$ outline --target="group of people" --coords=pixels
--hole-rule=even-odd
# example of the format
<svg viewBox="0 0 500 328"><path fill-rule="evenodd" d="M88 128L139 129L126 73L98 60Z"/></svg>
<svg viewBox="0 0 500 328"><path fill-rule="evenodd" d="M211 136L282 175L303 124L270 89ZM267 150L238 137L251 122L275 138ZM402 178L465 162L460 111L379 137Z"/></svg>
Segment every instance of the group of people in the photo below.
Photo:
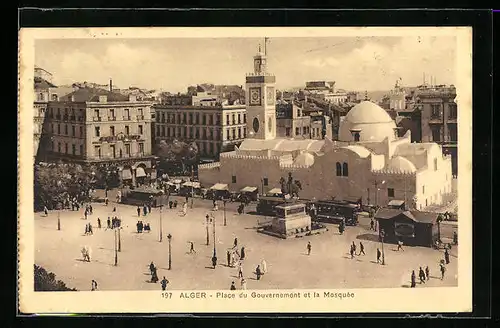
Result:
<svg viewBox="0 0 500 328"><path fill-rule="evenodd" d="M443 280L445 275L446 269L446 265L450 263L450 256L448 248L446 248L444 254L444 259L441 259L439 263L439 268L441 276L440 280ZM420 266L419 271L419 276L420 284L424 283L430 279L430 271L428 266L426 266L425 271ZM416 284L416 277L415 270L412 270L411 279L411 288L415 288Z"/></svg>
<svg viewBox="0 0 500 328"><path fill-rule="evenodd" d="M178 203L177 200L173 200L175 201L169 201L169 207L170 209L175 208L177 208Z"/></svg>
<svg viewBox="0 0 500 328"><path fill-rule="evenodd" d="M361 254L366 255L364 250L364 246L362 242L359 242L360 250L359 248L359 253L360 254L356 253L357 249L355 242L353 241L350 247L350 253L351 259L354 259L354 256L360 256Z"/></svg>
<svg viewBox="0 0 500 328"><path fill-rule="evenodd" d="M111 218L109 217L108 216L107 223L107 229L111 229L118 228L121 226L121 219L115 216ZM98 219L99 220L98 223L101 221Z"/></svg>
<svg viewBox="0 0 500 328"><path fill-rule="evenodd" d="M146 232L151 232L150 223L143 223L142 221L138 221L136 225L137 229L137 233L142 233L143 231Z"/></svg>
<svg viewBox="0 0 500 328"><path fill-rule="evenodd" d="M157 272L157 268L154 264L154 262L151 262L149 266L150 274L151 274L151 278L150 282L153 283L157 283L159 280ZM160 283L161 285L162 291L165 291L169 282L169 281L164 275Z"/></svg>
<svg viewBox="0 0 500 328"><path fill-rule="evenodd" d="M90 222L88 223L86 223L85 228L85 233L83 234L88 235L93 235L93 228Z"/></svg>
<svg viewBox="0 0 500 328"><path fill-rule="evenodd" d="M142 212L144 216L147 216L147 214L152 212L152 207L151 202L147 204L145 203L142 208ZM141 215L141 208L139 205L137 208L137 214L139 218Z"/></svg>

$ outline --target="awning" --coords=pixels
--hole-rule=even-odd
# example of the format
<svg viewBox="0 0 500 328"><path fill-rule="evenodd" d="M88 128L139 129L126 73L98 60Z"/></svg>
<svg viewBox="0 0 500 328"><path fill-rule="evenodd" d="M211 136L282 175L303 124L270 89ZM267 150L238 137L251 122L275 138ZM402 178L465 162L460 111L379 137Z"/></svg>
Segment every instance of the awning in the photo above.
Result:
<svg viewBox="0 0 500 328"><path fill-rule="evenodd" d="M397 207L404 205L405 202L402 200L391 200L388 204L388 206L399 206Z"/></svg>
<svg viewBox="0 0 500 328"><path fill-rule="evenodd" d="M193 182L189 181L187 182L186 182L182 185L185 187L200 188L201 186L202 185L198 182Z"/></svg>
<svg viewBox="0 0 500 328"><path fill-rule="evenodd" d="M138 178L147 176L146 175L145 170L141 167L137 167L136 170L136 177Z"/></svg>
<svg viewBox="0 0 500 328"><path fill-rule="evenodd" d="M244 187L244 188L239 191L241 192L253 192L257 190L259 188L255 187L248 186Z"/></svg>
<svg viewBox="0 0 500 328"><path fill-rule="evenodd" d="M271 194L282 194L282 192L280 188L274 188L270 190L266 193Z"/></svg>
<svg viewBox="0 0 500 328"><path fill-rule="evenodd" d="M217 183L210 188L212 190L216 190L221 191L228 190L228 186L227 184Z"/></svg>
<svg viewBox="0 0 500 328"><path fill-rule="evenodd" d="M130 170L131 169L123 169L122 172L122 179L124 180L128 180L132 179L132 174Z"/></svg>

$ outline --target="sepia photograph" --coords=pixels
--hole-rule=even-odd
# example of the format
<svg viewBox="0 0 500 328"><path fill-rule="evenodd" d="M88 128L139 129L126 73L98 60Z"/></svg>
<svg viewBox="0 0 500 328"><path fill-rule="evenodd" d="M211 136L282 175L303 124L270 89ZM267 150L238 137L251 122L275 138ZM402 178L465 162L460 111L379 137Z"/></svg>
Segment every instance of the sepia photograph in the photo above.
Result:
<svg viewBox="0 0 500 328"><path fill-rule="evenodd" d="M471 308L472 211L471 176L472 103L471 28L216 28L64 29L21 29L20 40L20 216L19 221L20 307L44 312L79 311L116 311L123 312L159 310L180 312L195 308L202 311L298 311L332 311L332 305L345 311L389 311L398 307L431 311L437 295L452 294L442 307L461 312ZM100 297L109 294L108 304ZM374 304L387 298L387 304Z"/></svg>

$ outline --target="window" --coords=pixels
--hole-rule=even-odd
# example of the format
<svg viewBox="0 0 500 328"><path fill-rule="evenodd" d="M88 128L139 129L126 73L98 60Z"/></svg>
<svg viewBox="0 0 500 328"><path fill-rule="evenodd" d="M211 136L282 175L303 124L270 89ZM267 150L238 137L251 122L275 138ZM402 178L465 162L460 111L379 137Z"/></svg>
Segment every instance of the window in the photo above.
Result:
<svg viewBox="0 0 500 328"><path fill-rule="evenodd" d="M165 128L164 124L161 128L161 136L164 137L165 135Z"/></svg>
<svg viewBox="0 0 500 328"><path fill-rule="evenodd" d="M344 176L348 176L348 163L346 163L344 162L342 166L342 175Z"/></svg>
<svg viewBox="0 0 500 328"><path fill-rule="evenodd" d="M285 131L285 135L288 136L290 136L291 130L291 128L287 127L286 127Z"/></svg>
<svg viewBox="0 0 500 328"><path fill-rule="evenodd" d="M115 136L115 127L114 126L110 126L110 136Z"/></svg>
<svg viewBox="0 0 500 328"><path fill-rule="evenodd" d="M238 139L241 139L242 138L241 133L241 128L238 128Z"/></svg>
<svg viewBox="0 0 500 328"><path fill-rule="evenodd" d="M452 124L450 124L448 125L449 141L452 142L457 142L457 129L456 125Z"/></svg>
<svg viewBox="0 0 500 328"><path fill-rule="evenodd" d="M241 115L242 114L238 113L238 124L241 124Z"/></svg>
<svg viewBox="0 0 500 328"><path fill-rule="evenodd" d="M185 125L183 128L183 137L187 137L187 128Z"/></svg>
<svg viewBox="0 0 500 328"><path fill-rule="evenodd" d="M121 148L119 150L119 158L122 158L123 156L123 152Z"/></svg>
<svg viewBox="0 0 500 328"><path fill-rule="evenodd" d="M199 113L196 113L195 116L195 124L199 124Z"/></svg>
<svg viewBox="0 0 500 328"><path fill-rule="evenodd" d="M101 156L101 150L100 146L95 146L94 149L94 153L96 157L100 158Z"/></svg>
<svg viewBox="0 0 500 328"><path fill-rule="evenodd" d="M226 139L229 140L230 138L230 130L228 129L226 130L227 134Z"/></svg>
<svg viewBox="0 0 500 328"><path fill-rule="evenodd" d="M246 124L247 123L246 114L243 114L243 123Z"/></svg>
<svg viewBox="0 0 500 328"><path fill-rule="evenodd" d="M300 135L300 129L301 128L297 127L296 126L295 135Z"/></svg>
<svg viewBox="0 0 500 328"><path fill-rule="evenodd" d="M111 154L113 158L116 158L116 149L115 145L111 145L110 147L111 151Z"/></svg>
<svg viewBox="0 0 500 328"><path fill-rule="evenodd" d="M232 177L232 183L236 183L237 179L236 181L236 177L234 174Z"/></svg>
<svg viewBox="0 0 500 328"><path fill-rule="evenodd" d="M439 104L435 104L431 105L431 119L436 119L440 118L441 115L440 106Z"/></svg>
<svg viewBox="0 0 500 328"><path fill-rule="evenodd" d="M96 137L100 137L100 127L95 127L95 135Z"/></svg>
<svg viewBox="0 0 500 328"><path fill-rule="evenodd" d="M139 153L142 154L144 153L144 143L139 143Z"/></svg>
<svg viewBox="0 0 500 328"><path fill-rule="evenodd" d="M359 142L360 140L360 135L357 131L354 135L354 141Z"/></svg>
<svg viewBox="0 0 500 328"><path fill-rule="evenodd" d="M394 194L394 188L389 188L387 189L388 193L388 197L395 197Z"/></svg>
<svg viewBox="0 0 500 328"><path fill-rule="evenodd" d="M434 158L434 170L437 171L438 169L438 162L437 158Z"/></svg>
<svg viewBox="0 0 500 328"><path fill-rule="evenodd" d="M307 134L307 128L305 127L303 127L303 133L304 135Z"/></svg>
<svg viewBox="0 0 500 328"><path fill-rule="evenodd" d="M243 127L243 138L246 138L246 127Z"/></svg>
<svg viewBox="0 0 500 328"><path fill-rule="evenodd" d="M65 124L65 135L69 135L68 132L68 126L69 125Z"/></svg>
<svg viewBox="0 0 500 328"><path fill-rule="evenodd" d="M99 112L99 110L94 110L94 115L97 119L100 115Z"/></svg>
<svg viewBox="0 0 500 328"><path fill-rule="evenodd" d="M202 113L202 125L206 125L207 120L206 119L206 115L203 115Z"/></svg>
<svg viewBox="0 0 500 328"><path fill-rule="evenodd" d="M162 113L161 116L161 122L164 123L165 123L165 113Z"/></svg>
<svg viewBox="0 0 500 328"><path fill-rule="evenodd" d="M141 118L142 120L143 118L143 109L142 108L138 108L138 114Z"/></svg>
<svg viewBox="0 0 500 328"><path fill-rule="evenodd" d="M83 131L83 127L81 126L79 127L80 137L83 137L84 135Z"/></svg>
<svg viewBox="0 0 500 328"><path fill-rule="evenodd" d="M342 176L342 167L340 163L338 161L336 164L336 176Z"/></svg>
<svg viewBox="0 0 500 328"><path fill-rule="evenodd" d="M425 194L425 185L423 185L422 188L422 194Z"/></svg>
<svg viewBox="0 0 500 328"><path fill-rule="evenodd" d="M268 186L268 178L263 178L263 184L264 186Z"/></svg>
<svg viewBox="0 0 500 328"><path fill-rule="evenodd" d="M232 138L235 139L236 137L236 130L234 129L232 129Z"/></svg>
<svg viewBox="0 0 500 328"><path fill-rule="evenodd" d="M72 155L76 155L76 145L74 144L72 144Z"/></svg>
<svg viewBox="0 0 500 328"><path fill-rule="evenodd" d="M115 113L114 109L110 109L110 116L111 118L115 118Z"/></svg>
<svg viewBox="0 0 500 328"><path fill-rule="evenodd" d="M55 131L54 124L51 124L51 133L54 133Z"/></svg>
<svg viewBox="0 0 500 328"><path fill-rule="evenodd" d="M68 148L68 143L65 143L65 153L68 154L69 146Z"/></svg>
<svg viewBox="0 0 500 328"><path fill-rule="evenodd" d="M61 153L61 144L59 141L58 146L58 152Z"/></svg>
<svg viewBox="0 0 500 328"><path fill-rule="evenodd" d="M200 131L199 133L200 129L198 127L195 131L195 138L198 139L199 139L200 135Z"/></svg>
<svg viewBox="0 0 500 328"><path fill-rule="evenodd" d="M182 118L182 122L180 123L184 124L188 123L186 122L187 118L187 114L185 113L183 113Z"/></svg>
<svg viewBox="0 0 500 328"><path fill-rule="evenodd" d="M235 118L235 114L232 114L232 124L235 125L236 123Z"/></svg>
<svg viewBox="0 0 500 328"><path fill-rule="evenodd" d="M227 125L230 125L230 121L229 114L228 115L227 113L226 118Z"/></svg>
<svg viewBox="0 0 500 328"><path fill-rule="evenodd" d="M125 135L127 135L127 137L130 133L129 126L125 126Z"/></svg>
<svg viewBox="0 0 500 328"><path fill-rule="evenodd" d="M457 105L455 104L450 104L448 105L449 111L449 119L457 119Z"/></svg>
<svg viewBox="0 0 500 328"><path fill-rule="evenodd" d="M182 123L179 121L181 121L180 117L180 113L177 114L177 119L176 120L177 124L178 124Z"/></svg>
<svg viewBox="0 0 500 328"><path fill-rule="evenodd" d="M72 126L72 136L75 137L76 135L76 127L74 126Z"/></svg>
<svg viewBox="0 0 500 328"><path fill-rule="evenodd" d="M138 132L141 136L143 133L143 127L144 126L140 125L138 127Z"/></svg>
<svg viewBox="0 0 500 328"><path fill-rule="evenodd" d="M131 154L131 145L129 144L125 144L125 152L127 156L130 156Z"/></svg>
<svg viewBox="0 0 500 328"><path fill-rule="evenodd" d="M440 127L436 127L432 128L432 138L434 142L440 142L441 140L441 131Z"/></svg>
<svg viewBox="0 0 500 328"><path fill-rule="evenodd" d="M84 156L83 155L84 151L83 149L83 145L81 145L79 146L80 150L80 155Z"/></svg>
<svg viewBox="0 0 500 328"><path fill-rule="evenodd" d="M210 115L208 117L208 125L212 126L213 124L213 117L214 116Z"/></svg>
<svg viewBox="0 0 500 328"><path fill-rule="evenodd" d="M205 128L203 128L203 130L201 131L203 131L202 135L203 139L207 139L207 133Z"/></svg>

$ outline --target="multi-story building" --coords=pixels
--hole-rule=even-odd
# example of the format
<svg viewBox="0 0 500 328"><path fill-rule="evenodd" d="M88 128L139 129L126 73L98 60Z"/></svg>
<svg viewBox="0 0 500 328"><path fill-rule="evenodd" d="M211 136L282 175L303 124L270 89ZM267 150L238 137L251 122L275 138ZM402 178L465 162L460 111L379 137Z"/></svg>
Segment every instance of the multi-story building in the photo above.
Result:
<svg viewBox="0 0 500 328"><path fill-rule="evenodd" d="M309 81L311 82L306 82L306 86L305 91L312 96L331 103L338 104L347 102L348 98L348 94L345 90L341 89L335 89L335 82L319 81Z"/></svg>
<svg viewBox="0 0 500 328"><path fill-rule="evenodd" d="M276 111L277 137L283 138L308 139L314 139L319 140L325 137L332 138L332 127L330 117L323 115L322 111L309 112L306 116L300 103L279 101L276 105Z"/></svg>
<svg viewBox="0 0 500 328"><path fill-rule="evenodd" d="M247 134L246 127L247 118L246 113L246 109L244 105L231 105L224 106L219 104L212 106L203 105L195 106L190 104L187 98L180 97L177 105L173 102L153 105L156 115L155 130L155 138L156 142L163 140L170 142L174 140L189 142L195 142L198 147L200 157L217 159L221 152L234 150L235 146L239 146ZM185 98L185 104L180 101Z"/></svg>
<svg viewBox="0 0 500 328"><path fill-rule="evenodd" d="M50 139L47 149L51 158L71 162L94 165L98 168L107 167L113 167L121 172L120 176L125 183L135 185L157 175L151 168L155 163L151 148L151 102L137 101L134 96L126 96L102 89L82 88L48 103L47 115L44 125L44 132Z"/></svg>

